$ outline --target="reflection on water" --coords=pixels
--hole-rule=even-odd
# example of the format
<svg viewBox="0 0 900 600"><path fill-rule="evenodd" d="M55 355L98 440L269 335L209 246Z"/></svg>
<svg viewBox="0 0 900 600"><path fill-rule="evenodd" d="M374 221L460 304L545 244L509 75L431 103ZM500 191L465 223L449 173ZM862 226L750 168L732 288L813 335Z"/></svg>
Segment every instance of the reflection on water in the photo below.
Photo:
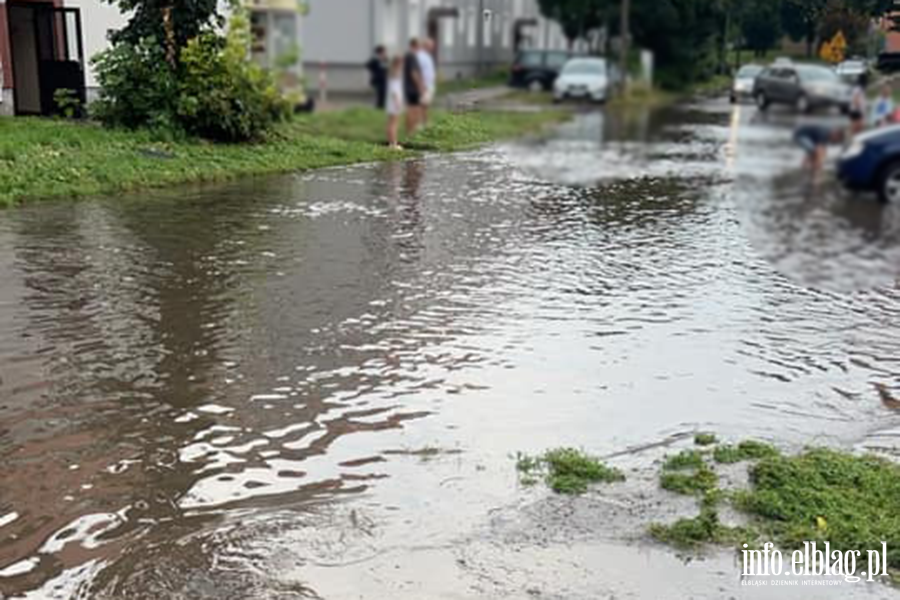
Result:
<svg viewBox="0 0 900 600"><path fill-rule="evenodd" d="M870 260L874 272L897 258L897 210L853 201L831 190L798 195L784 169L800 163L784 129L771 124L747 127L745 116L695 107L620 118L586 114L547 139L473 153L90 202L40 204L3 214L0 233L0 592L38 597L185 598L311 597L316 583L303 580L303 567L334 568L416 540L438 545L516 494L509 477L508 453L564 444L608 452L699 426L802 443L820 434L830 441L854 441L892 421L871 390L872 382L891 383L898 366L897 321L900 293L885 287L854 294L805 289L771 267L833 277L841 256Z"/></svg>

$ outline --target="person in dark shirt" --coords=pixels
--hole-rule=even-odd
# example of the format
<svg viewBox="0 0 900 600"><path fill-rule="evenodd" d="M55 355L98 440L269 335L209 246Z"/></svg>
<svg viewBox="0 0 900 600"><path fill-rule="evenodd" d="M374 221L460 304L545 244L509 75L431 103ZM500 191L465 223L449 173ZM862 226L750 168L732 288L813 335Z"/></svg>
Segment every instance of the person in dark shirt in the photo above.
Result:
<svg viewBox="0 0 900 600"><path fill-rule="evenodd" d="M827 146L831 143L841 143L845 137L844 129L815 124L806 124L796 128L793 139L805 152L803 168L815 172L820 171L827 153Z"/></svg>
<svg viewBox="0 0 900 600"><path fill-rule="evenodd" d="M410 42L409 49L404 59L404 89L407 112L406 119L407 136L413 135L420 122L421 102L425 89L420 65L417 53L420 48L418 40L414 37Z"/></svg>
<svg viewBox="0 0 900 600"><path fill-rule="evenodd" d="M375 90L376 98L376 109L384 110L386 106L387 90L388 62L387 53L385 47L381 45L375 48L372 58L367 62L366 67L370 74L370 85Z"/></svg>

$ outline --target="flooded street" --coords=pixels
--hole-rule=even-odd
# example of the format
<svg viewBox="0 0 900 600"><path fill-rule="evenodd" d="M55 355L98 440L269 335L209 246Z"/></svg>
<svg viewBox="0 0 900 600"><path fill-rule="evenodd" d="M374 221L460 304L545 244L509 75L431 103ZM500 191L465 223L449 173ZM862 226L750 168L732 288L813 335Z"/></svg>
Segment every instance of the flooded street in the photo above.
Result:
<svg viewBox="0 0 900 600"><path fill-rule="evenodd" d="M674 551L647 541L645 517L665 518L670 508L641 506L637 517L609 516L630 500L593 494L575 502L518 486L513 455L560 446L581 447L641 476L653 460L700 429L727 439L764 438L788 449L817 444L891 451L899 439L900 416L882 403L872 384L900 390L900 208L842 193L831 180L807 181L799 171L801 153L789 142L795 118L777 112L763 122L752 108L714 100L647 113L585 113L546 135L473 152L90 201L37 203L0 215L0 597L178 599L729 598L792 597L742 589L730 554L684 565ZM891 587L818 588L821 597L900 597Z"/></svg>

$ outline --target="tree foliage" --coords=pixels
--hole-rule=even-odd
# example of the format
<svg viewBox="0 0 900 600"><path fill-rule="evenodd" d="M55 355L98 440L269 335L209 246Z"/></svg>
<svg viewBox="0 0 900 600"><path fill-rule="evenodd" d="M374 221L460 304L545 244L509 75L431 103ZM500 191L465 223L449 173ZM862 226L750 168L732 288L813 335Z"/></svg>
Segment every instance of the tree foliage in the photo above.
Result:
<svg viewBox="0 0 900 600"><path fill-rule="evenodd" d="M783 35L783 29L781 21L781 0L747 0L739 16L740 31L743 38L745 48L760 55L777 46Z"/></svg>
<svg viewBox="0 0 900 600"><path fill-rule="evenodd" d="M590 32L603 26L614 8L612 0L538 0L539 7L543 17L557 21L570 44L576 40L587 36Z"/></svg>
<svg viewBox="0 0 900 600"><path fill-rule="evenodd" d="M112 42L125 42L135 45L146 39L156 39L160 44L171 38L176 54L193 38L200 34L204 29L211 25L223 25L222 20L217 11L217 0L106 0L111 4L117 6L122 13L131 15L127 24L124 28L113 33Z"/></svg>
<svg viewBox="0 0 900 600"><path fill-rule="evenodd" d="M654 52L661 82L666 87L681 87L710 75L715 69L715 49L722 27L723 15L721 3L708 0L632 0L633 11L631 22L631 30L635 43Z"/></svg>
<svg viewBox="0 0 900 600"><path fill-rule="evenodd" d="M128 128L149 128L165 134L178 136L188 134L225 142L245 141L259 137L273 124L287 114L288 107L278 91L272 75L248 58L250 43L249 23L243 11L235 9L227 34L223 36L210 28L201 31L182 48L174 64L168 59L165 47L154 38L144 38L135 43L121 39L94 58L101 89L100 98L92 105L93 115L107 125Z"/></svg>

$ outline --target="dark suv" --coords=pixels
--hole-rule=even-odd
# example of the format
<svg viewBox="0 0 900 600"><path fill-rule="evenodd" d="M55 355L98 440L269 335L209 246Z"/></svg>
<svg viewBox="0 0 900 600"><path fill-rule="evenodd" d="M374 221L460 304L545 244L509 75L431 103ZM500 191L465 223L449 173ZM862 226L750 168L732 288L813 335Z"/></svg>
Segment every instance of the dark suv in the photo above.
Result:
<svg viewBox="0 0 900 600"><path fill-rule="evenodd" d="M552 50L536 50L530 49L521 51L517 54L512 66L509 83L510 87L525 88L535 91L543 90L548 91L552 89L553 84L562 68L569 59L577 55L566 51Z"/></svg>
<svg viewBox="0 0 900 600"><path fill-rule="evenodd" d="M844 113L849 111L851 96L851 88L841 80L834 70L820 65L783 63L777 63L761 71L755 80L752 94L760 110L764 111L772 104L781 104L794 107L798 112L805 113L817 108L837 107Z"/></svg>

